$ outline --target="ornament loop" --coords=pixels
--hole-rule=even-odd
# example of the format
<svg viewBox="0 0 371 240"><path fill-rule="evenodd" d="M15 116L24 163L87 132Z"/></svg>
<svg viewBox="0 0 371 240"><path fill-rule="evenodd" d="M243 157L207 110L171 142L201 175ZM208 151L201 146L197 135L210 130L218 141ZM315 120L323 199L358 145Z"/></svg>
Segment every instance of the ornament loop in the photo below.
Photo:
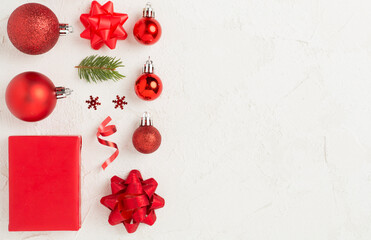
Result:
<svg viewBox="0 0 371 240"><path fill-rule="evenodd" d="M155 13L152 7L151 8L151 3L149 2L148 1L144 9L143 10L143 17L154 18L155 18Z"/></svg>
<svg viewBox="0 0 371 240"><path fill-rule="evenodd" d="M149 55L148 59L145 64L143 68L143 73L150 73L150 74L154 72L154 69L153 62L150 58L150 57Z"/></svg>
<svg viewBox="0 0 371 240"><path fill-rule="evenodd" d="M70 95L72 95L70 94L74 91L68 88L62 87L57 87L55 88L56 98L59 99L65 98Z"/></svg>
<svg viewBox="0 0 371 240"><path fill-rule="evenodd" d="M143 126L151 126L153 125L153 121L151 117L151 114L148 112L144 112L142 117L141 120L140 125Z"/></svg>
<svg viewBox="0 0 371 240"><path fill-rule="evenodd" d="M73 33L73 27L68 24L64 23L60 23L59 26L59 32L60 36L65 36L71 33Z"/></svg>

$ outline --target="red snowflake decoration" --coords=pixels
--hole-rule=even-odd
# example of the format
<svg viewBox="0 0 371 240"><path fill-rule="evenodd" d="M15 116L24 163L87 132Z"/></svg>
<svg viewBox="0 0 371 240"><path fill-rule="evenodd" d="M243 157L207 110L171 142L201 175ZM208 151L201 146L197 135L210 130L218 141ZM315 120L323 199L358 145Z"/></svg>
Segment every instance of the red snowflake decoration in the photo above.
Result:
<svg viewBox="0 0 371 240"><path fill-rule="evenodd" d="M93 108L95 109L93 110L97 110L97 106L102 104L98 101L99 97L97 97L93 98L91 95L89 100L85 100L87 101L85 102L89 104L88 109Z"/></svg>
<svg viewBox="0 0 371 240"><path fill-rule="evenodd" d="M125 107L123 106L128 104L125 100L124 102L125 96L124 96L120 98L117 94L116 98L117 99L112 101L114 104L115 102L115 109L119 107L122 109Z"/></svg>

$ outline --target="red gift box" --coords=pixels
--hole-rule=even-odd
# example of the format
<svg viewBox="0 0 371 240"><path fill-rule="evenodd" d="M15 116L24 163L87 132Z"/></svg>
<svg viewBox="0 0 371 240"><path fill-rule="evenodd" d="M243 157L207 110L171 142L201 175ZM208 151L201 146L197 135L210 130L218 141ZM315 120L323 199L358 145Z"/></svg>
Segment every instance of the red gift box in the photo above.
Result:
<svg viewBox="0 0 371 240"><path fill-rule="evenodd" d="M80 227L80 168L81 136L11 136L9 139L9 231L31 231L78 230Z"/></svg>

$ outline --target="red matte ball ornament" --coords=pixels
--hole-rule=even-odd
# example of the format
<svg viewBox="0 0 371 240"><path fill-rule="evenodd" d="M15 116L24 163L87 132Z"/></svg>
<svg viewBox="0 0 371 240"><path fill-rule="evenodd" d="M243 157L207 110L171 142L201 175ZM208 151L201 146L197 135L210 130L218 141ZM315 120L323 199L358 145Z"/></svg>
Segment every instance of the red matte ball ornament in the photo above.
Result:
<svg viewBox="0 0 371 240"><path fill-rule="evenodd" d="M55 87L53 83L49 78L42 74L37 72L24 72L14 77L9 84L6 90L6 104L13 115L24 121L33 122L41 120L50 115L56 106L57 99L64 98L71 93L70 89L62 87Z"/></svg>
<svg viewBox="0 0 371 240"><path fill-rule="evenodd" d="M145 154L153 153L154 152L160 147L161 143L161 135L158 130L154 127L153 128L153 123L151 117L149 113L145 112L142 117L140 126L137 128L133 135L132 140L133 144L137 151L138 151Z"/></svg>
<svg viewBox="0 0 371 240"><path fill-rule="evenodd" d="M60 35L65 35L72 31L72 28L67 24L59 24L57 17L49 8L41 4L35 3L29 3L22 5L13 11L9 18L7 26L7 30L9 38L12 43L17 49L26 54L35 55L42 54L50 50L57 42Z"/></svg>
<svg viewBox="0 0 371 240"><path fill-rule="evenodd" d="M150 45L154 44L160 39L162 32L161 26L157 20L155 18L155 13L152 8L150 3L147 3L146 7L143 10L143 18L142 18L136 22L135 27L134 25L133 33L137 41L141 43L146 45Z"/></svg>
<svg viewBox="0 0 371 240"><path fill-rule="evenodd" d="M163 86L161 79L156 75L153 73L154 71L153 63L149 58L143 68L143 74L136 80L135 85L135 92L139 98L143 100L150 101L154 100L159 97L162 92Z"/></svg>

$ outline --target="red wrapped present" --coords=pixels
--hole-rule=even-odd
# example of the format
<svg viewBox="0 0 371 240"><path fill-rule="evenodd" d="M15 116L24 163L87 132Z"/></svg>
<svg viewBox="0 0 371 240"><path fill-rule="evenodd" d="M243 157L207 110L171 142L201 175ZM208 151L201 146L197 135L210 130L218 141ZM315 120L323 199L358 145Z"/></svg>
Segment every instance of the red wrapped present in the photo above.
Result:
<svg viewBox="0 0 371 240"><path fill-rule="evenodd" d="M11 136L9 139L9 231L38 231L69 230L74 231L80 229L80 160L81 140L81 136Z"/></svg>

